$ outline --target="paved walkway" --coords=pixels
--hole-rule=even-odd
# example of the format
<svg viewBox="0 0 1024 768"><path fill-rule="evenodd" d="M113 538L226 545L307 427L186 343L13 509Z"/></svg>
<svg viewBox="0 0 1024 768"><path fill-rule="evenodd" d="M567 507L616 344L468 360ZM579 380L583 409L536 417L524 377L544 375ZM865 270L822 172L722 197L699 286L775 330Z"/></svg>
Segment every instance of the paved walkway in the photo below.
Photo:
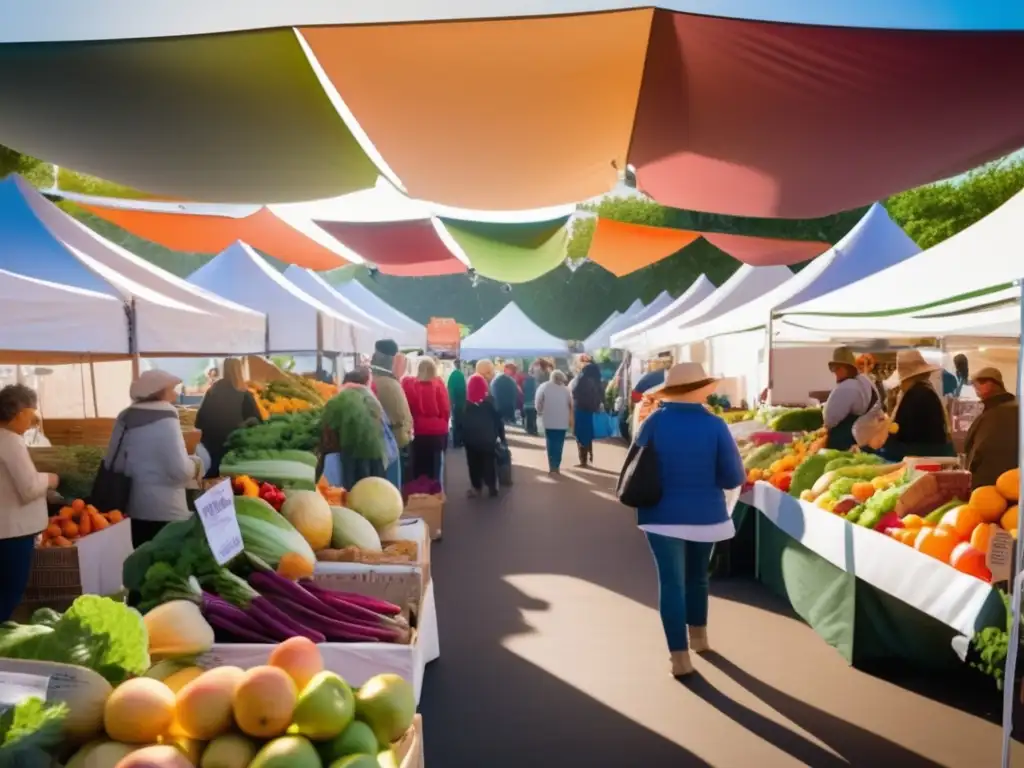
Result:
<svg viewBox="0 0 1024 768"><path fill-rule="evenodd" d="M546 768L558 765L619 768L782 766L993 766L1000 760L998 726L854 669L756 583L714 581L709 634L717 653L697 660L698 674L684 684L672 680L656 608L656 584L649 552L628 511L615 501L611 490L625 451L619 445L597 445L595 469L566 468L559 479L546 475L542 439L512 435L516 483L498 499L466 500L467 476L461 451L450 453L445 537L432 551L443 657L428 668L421 707L425 726L426 763L429 768Z"/></svg>

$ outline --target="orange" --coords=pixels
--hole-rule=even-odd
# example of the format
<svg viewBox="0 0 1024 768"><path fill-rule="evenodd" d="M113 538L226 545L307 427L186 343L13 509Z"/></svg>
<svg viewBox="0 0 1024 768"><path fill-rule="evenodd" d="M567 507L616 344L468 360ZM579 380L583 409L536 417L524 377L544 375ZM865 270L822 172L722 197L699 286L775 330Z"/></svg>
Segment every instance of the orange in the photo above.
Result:
<svg viewBox="0 0 1024 768"><path fill-rule="evenodd" d="M979 511L970 505L961 505L945 513L939 522L939 527L951 530L961 539L968 539L974 530L982 521L982 516Z"/></svg>
<svg viewBox="0 0 1024 768"><path fill-rule="evenodd" d="M924 524L924 520L921 516L914 514L909 514L901 518L904 528L914 530L920 529Z"/></svg>
<svg viewBox="0 0 1024 768"><path fill-rule="evenodd" d="M86 505L84 501L80 499L75 499L70 505L74 512L80 513L84 510Z"/></svg>
<svg viewBox="0 0 1024 768"><path fill-rule="evenodd" d="M1014 530L1018 528L1018 506L1015 505L1006 510L999 520L999 524L1006 530Z"/></svg>
<svg viewBox="0 0 1024 768"><path fill-rule="evenodd" d="M984 553L988 552L992 538L996 532L1001 527L993 523L980 523L973 531L970 538L970 545L976 549Z"/></svg>
<svg viewBox="0 0 1024 768"><path fill-rule="evenodd" d="M973 491L970 498L969 505L977 511L985 522L996 522L1006 510L1008 505L1006 499L995 486L980 486Z"/></svg>
<svg viewBox="0 0 1024 768"><path fill-rule="evenodd" d="M1019 468L1015 468L1002 473L996 481L995 487L1003 497L1009 501L1018 502L1020 481L1020 472Z"/></svg>
<svg viewBox="0 0 1024 768"><path fill-rule="evenodd" d="M962 542L955 547L949 560L950 564L957 570L987 582L991 582L991 573L987 566L985 553L973 547L968 542Z"/></svg>
<svg viewBox="0 0 1024 768"><path fill-rule="evenodd" d="M908 546L914 546L919 530L917 529L909 529L905 528L900 530L900 535L898 538L902 543Z"/></svg>
<svg viewBox="0 0 1024 768"><path fill-rule="evenodd" d="M943 562L948 563L953 550L959 542L957 535L952 531L946 528L921 528L915 540L914 547L920 552Z"/></svg>

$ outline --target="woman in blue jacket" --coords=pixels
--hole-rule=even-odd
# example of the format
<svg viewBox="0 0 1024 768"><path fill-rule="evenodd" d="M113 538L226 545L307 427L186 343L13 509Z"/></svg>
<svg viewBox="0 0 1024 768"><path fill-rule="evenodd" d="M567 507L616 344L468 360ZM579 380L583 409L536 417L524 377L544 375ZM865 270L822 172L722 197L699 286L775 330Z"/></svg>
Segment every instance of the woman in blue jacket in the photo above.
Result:
<svg viewBox="0 0 1024 768"><path fill-rule="evenodd" d="M709 594L709 562L714 543L732 538L735 530L724 492L741 486L746 478L738 448L724 421L705 407L706 396L714 392L717 380L708 376L699 363L681 363L670 368L657 392L661 402L658 408L642 423L636 441L639 446L653 445L658 463L662 494L657 505L637 509L639 527L645 532L659 577L659 609L671 656L672 674L678 678L693 672L690 650L699 653L709 650L707 628Z"/></svg>

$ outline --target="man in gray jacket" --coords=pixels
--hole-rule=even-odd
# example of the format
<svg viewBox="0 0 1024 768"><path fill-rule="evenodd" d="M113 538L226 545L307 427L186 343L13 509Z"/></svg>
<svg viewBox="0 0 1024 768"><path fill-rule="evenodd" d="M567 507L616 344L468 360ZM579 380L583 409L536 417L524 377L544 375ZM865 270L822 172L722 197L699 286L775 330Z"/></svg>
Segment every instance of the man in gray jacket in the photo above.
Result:
<svg viewBox="0 0 1024 768"><path fill-rule="evenodd" d="M374 354L371 359L371 370L373 377L373 389L390 422L391 428L403 459L388 466L387 471L387 478L400 489L402 481L401 474L401 467L408 452L408 446L412 439L412 417L408 402L400 382L401 371L396 364L401 360L397 343L389 338L376 342Z"/></svg>

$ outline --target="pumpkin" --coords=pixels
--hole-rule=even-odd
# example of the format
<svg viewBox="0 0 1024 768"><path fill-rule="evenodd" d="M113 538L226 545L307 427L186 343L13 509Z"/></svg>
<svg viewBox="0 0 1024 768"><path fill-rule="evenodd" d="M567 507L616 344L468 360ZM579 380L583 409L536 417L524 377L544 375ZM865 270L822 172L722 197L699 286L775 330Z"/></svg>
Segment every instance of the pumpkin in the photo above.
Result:
<svg viewBox="0 0 1024 768"><path fill-rule="evenodd" d="M328 503L318 491L308 491L294 490L288 492L280 512L303 537L315 552L330 546L332 537L333 525L331 509Z"/></svg>
<svg viewBox="0 0 1024 768"><path fill-rule="evenodd" d="M1019 497L1020 473L1019 468L1014 468L1001 474L996 481L995 487L1002 496L1009 501L1016 502Z"/></svg>
<svg viewBox="0 0 1024 768"><path fill-rule="evenodd" d="M1006 510L1008 505L1006 498L995 486L980 486L973 491L970 498L969 505L979 512L983 521L988 522L997 522Z"/></svg>

